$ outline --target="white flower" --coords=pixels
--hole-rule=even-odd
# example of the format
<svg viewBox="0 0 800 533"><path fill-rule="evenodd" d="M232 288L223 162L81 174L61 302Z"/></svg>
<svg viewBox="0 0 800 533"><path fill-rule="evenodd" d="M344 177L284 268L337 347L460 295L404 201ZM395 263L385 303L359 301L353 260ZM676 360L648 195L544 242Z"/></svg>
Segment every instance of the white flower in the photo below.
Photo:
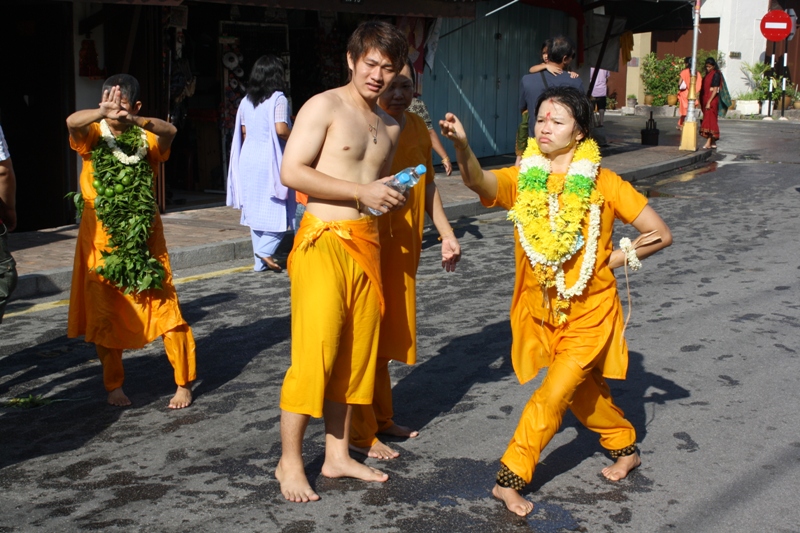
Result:
<svg viewBox="0 0 800 533"><path fill-rule="evenodd" d="M129 166L137 164L146 156L148 143L145 130L141 129L142 144L137 150L135 154L129 155L125 154L116 144L114 136L104 118L100 122L101 136L111 150L116 159L124 164Z"/></svg>
<svg viewBox="0 0 800 533"><path fill-rule="evenodd" d="M583 176L595 180L599 164L594 164L590 159L582 159L584 160L574 161L569 166L568 174Z"/></svg>
<svg viewBox="0 0 800 533"><path fill-rule="evenodd" d="M590 207L589 233L580 272L579 278L571 288L566 288L565 275L563 269L559 269L556 273L556 285L560 299L568 300L583 293L593 273L595 264L600 232L600 224L601 206L593 203Z"/></svg>
<svg viewBox="0 0 800 533"><path fill-rule="evenodd" d="M631 269L631 270L636 271L640 269L642 265L635 250L630 239L626 237L620 239L620 249L625 253L626 257L626 262Z"/></svg>

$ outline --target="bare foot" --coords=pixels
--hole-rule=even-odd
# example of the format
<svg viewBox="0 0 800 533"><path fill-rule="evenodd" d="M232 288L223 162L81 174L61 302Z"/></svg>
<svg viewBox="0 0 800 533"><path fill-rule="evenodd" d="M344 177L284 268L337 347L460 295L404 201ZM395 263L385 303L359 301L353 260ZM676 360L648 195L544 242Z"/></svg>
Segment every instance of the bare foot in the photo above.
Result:
<svg viewBox="0 0 800 533"><path fill-rule="evenodd" d="M508 510L520 516L526 516L533 510L534 504L525 498L517 491L511 488L505 488L496 484L492 491L494 497L504 502Z"/></svg>
<svg viewBox="0 0 800 533"><path fill-rule="evenodd" d="M363 464L349 457L343 461L335 464L326 460L322 467L321 472L325 477L334 478L348 477L365 481L376 482L387 482L389 475Z"/></svg>
<svg viewBox="0 0 800 533"><path fill-rule="evenodd" d="M107 400L107 403L114 406L130 406L132 403L120 387L109 392Z"/></svg>
<svg viewBox="0 0 800 533"><path fill-rule="evenodd" d="M178 386L176 393L170 401L168 407L171 409L181 409L189 406L192 402L192 398L191 389L186 387Z"/></svg>
<svg viewBox="0 0 800 533"><path fill-rule="evenodd" d="M634 454L618 458L614 465L604 468L601 472L606 478L612 481L618 481L625 478L631 471L641 465L641 460L638 453L634 453Z"/></svg>
<svg viewBox="0 0 800 533"><path fill-rule="evenodd" d="M399 453L381 441L377 441L371 447L358 447L353 445L349 445L350 450L367 456L373 458L384 460L394 459L400 455Z"/></svg>
<svg viewBox="0 0 800 533"><path fill-rule="evenodd" d="M378 433L398 437L415 438L419 436L419 432L415 430L411 430L409 427L396 424L393 425L384 430Z"/></svg>
<svg viewBox="0 0 800 533"><path fill-rule="evenodd" d="M283 468L283 460L281 460L276 468L275 475L281 486L281 491L286 500L298 503L305 503L311 501L316 501L321 498L316 494L308 482L302 464L299 468Z"/></svg>

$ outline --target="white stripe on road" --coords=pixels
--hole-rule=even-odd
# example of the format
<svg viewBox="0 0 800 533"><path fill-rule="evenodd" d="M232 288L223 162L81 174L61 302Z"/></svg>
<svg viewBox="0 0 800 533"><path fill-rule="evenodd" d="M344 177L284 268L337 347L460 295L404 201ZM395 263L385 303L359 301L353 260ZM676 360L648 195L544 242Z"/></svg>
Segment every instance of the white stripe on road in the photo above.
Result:
<svg viewBox="0 0 800 533"><path fill-rule="evenodd" d="M252 266L243 266L195 275L173 280L174 285L219 277L226 275L252 270ZM23 315L46 311L69 305L69 299L65 300L59 300L40 304L36 304L26 309L20 311L8 313L4 315L4 319Z"/></svg>

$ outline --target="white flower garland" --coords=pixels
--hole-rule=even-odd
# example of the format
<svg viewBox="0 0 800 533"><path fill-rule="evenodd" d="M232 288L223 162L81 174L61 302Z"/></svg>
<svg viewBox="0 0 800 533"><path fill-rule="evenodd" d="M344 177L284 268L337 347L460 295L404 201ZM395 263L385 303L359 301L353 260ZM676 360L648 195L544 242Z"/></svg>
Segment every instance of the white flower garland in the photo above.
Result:
<svg viewBox="0 0 800 533"><path fill-rule="evenodd" d="M111 150L116 159L126 165L131 166L140 162L147 154L147 149L148 143L145 129L141 129L142 144L137 150L135 154L129 155L125 154L116 144L114 136L104 118L100 122L101 136Z"/></svg>
<svg viewBox="0 0 800 533"><path fill-rule="evenodd" d="M626 261L628 265L633 271L637 271L641 268L642 264L637 255L635 248L634 248L630 239L626 237L620 239L620 249L625 253L626 257Z"/></svg>
<svg viewBox="0 0 800 533"><path fill-rule="evenodd" d="M589 280L592 276L596 259L600 230L601 209L599 205L593 204L590 206L589 229L588 240L578 280L571 288L566 288L565 275L563 268L559 268L556 272L556 286L561 299L568 300L583 293Z"/></svg>

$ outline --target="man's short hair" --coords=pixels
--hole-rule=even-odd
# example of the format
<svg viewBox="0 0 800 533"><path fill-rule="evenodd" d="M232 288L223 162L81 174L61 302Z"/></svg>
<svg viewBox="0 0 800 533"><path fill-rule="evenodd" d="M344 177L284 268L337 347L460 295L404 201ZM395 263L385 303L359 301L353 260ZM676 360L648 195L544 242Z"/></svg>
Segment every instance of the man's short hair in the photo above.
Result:
<svg viewBox="0 0 800 533"><path fill-rule="evenodd" d="M572 40L565 36L561 35L560 36L554 37L550 46L548 57L548 61L558 64L562 63L564 60L573 59L576 53L576 47Z"/></svg>
<svg viewBox="0 0 800 533"><path fill-rule="evenodd" d="M140 86L138 80L134 77L127 74L116 74L105 80L102 89L104 93L106 90L110 91L115 85L120 87L121 96L128 100L130 105L134 105L140 100Z"/></svg>
<svg viewBox="0 0 800 533"><path fill-rule="evenodd" d="M395 70L399 72L402 68L408 56L408 42L404 34L396 27L385 22L377 21L367 21L360 24L350 37L347 46L347 52L354 64L356 62L373 49L378 51L389 59Z"/></svg>

